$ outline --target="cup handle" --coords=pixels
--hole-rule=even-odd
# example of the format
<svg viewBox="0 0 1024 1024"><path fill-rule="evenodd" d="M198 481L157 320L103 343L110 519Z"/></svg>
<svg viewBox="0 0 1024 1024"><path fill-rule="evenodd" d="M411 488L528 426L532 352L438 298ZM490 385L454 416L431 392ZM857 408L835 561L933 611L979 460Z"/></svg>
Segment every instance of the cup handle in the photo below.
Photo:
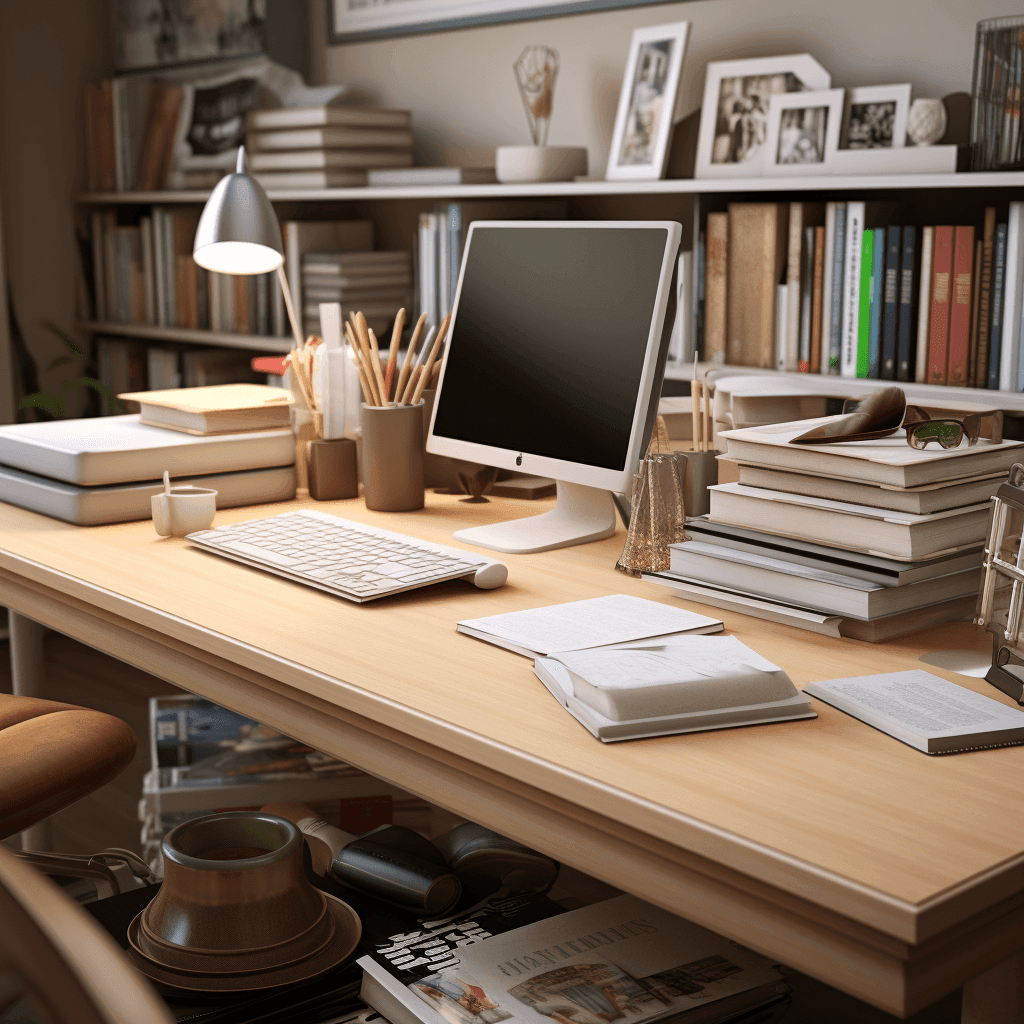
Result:
<svg viewBox="0 0 1024 1024"><path fill-rule="evenodd" d="M160 493L152 496L151 501L152 516L154 527L159 536L167 537L171 535L170 525L169 506L167 495Z"/></svg>

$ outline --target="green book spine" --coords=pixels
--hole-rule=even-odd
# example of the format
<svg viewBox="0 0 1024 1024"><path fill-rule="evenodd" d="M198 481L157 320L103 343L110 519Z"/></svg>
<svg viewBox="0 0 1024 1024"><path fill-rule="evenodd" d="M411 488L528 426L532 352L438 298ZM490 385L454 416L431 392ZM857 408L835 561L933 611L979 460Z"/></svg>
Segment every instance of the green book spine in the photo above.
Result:
<svg viewBox="0 0 1024 1024"><path fill-rule="evenodd" d="M869 369L870 320L874 241L874 231L864 230L862 238L862 247L859 301L857 360L857 378L867 378Z"/></svg>

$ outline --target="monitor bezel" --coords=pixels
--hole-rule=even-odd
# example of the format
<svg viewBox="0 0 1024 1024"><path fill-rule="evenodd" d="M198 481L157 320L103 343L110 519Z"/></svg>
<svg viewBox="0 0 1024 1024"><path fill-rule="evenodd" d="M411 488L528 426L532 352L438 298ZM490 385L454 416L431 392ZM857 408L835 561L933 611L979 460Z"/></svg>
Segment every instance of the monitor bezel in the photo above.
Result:
<svg viewBox="0 0 1024 1024"><path fill-rule="evenodd" d="M671 285L683 227L676 221L481 221L471 223L465 244L450 327L431 416L426 448L431 453L621 493L631 490L633 476L648 442L646 432L653 388L662 375L664 353L662 342L665 318L671 294ZM445 375L457 318L467 260L475 230L496 228L513 230L534 229L648 229L666 232L659 279L624 465L615 469L605 468L436 435L434 425L444 387Z"/></svg>

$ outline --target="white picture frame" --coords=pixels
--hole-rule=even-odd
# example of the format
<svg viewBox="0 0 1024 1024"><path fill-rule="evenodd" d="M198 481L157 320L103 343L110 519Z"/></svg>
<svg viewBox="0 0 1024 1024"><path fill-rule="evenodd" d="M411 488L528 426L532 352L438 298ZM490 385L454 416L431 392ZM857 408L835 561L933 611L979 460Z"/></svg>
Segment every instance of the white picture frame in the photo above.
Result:
<svg viewBox="0 0 1024 1024"><path fill-rule="evenodd" d="M767 133L767 98L776 93L828 90L832 85L830 73L811 55L805 53L774 57L708 63L698 139L695 174L697 178L724 178L755 177L762 175L764 149ZM750 100L751 109L736 111L736 103Z"/></svg>
<svg viewBox="0 0 1024 1024"><path fill-rule="evenodd" d="M622 84L605 176L607 180L657 180L664 176L679 91L678 87L686 51L690 24L684 21L636 29L633 33Z"/></svg>
<svg viewBox="0 0 1024 1024"><path fill-rule="evenodd" d="M813 175L826 173L832 166L837 152L843 116L845 90L839 88L809 92L779 93L770 97L764 167L765 173L771 175Z"/></svg>
<svg viewBox="0 0 1024 1024"><path fill-rule="evenodd" d="M907 125L912 89L910 83L853 88L849 90L844 108L840 147L844 150L891 149L905 147Z"/></svg>

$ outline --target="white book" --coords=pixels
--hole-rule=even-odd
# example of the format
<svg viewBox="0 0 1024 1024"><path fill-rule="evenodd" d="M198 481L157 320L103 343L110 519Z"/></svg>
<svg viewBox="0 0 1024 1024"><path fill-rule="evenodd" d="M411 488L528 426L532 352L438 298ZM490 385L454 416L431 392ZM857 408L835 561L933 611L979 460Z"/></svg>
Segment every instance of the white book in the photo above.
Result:
<svg viewBox="0 0 1024 1024"><path fill-rule="evenodd" d="M466 620L457 623L457 631L478 638L528 657L535 657L684 633L703 633L718 632L725 628L720 620L686 611L673 606L626 595L620 594Z"/></svg>
<svg viewBox="0 0 1024 1024"><path fill-rule="evenodd" d="M469 184L490 184L496 181L494 168L424 167L406 167L392 170L390 165L381 164L379 169L368 170L368 183L370 187L400 187L451 186Z"/></svg>
<svg viewBox="0 0 1024 1024"><path fill-rule="evenodd" d="M919 282L919 302L914 381L920 383L927 383L927 358L930 323L932 264L934 244L934 226L924 226L921 233L921 258Z"/></svg>
<svg viewBox="0 0 1024 1024"><path fill-rule="evenodd" d="M785 371L787 367L788 331L789 312L788 291L788 284L777 285L775 339L775 368L780 371Z"/></svg>
<svg viewBox="0 0 1024 1024"><path fill-rule="evenodd" d="M254 153L270 150L293 150L343 148L400 148L411 149L413 142L412 131L406 128L391 129L383 128L343 127L323 127L262 132L247 136L247 143Z"/></svg>
<svg viewBox="0 0 1024 1024"><path fill-rule="evenodd" d="M292 171L262 172L252 174L267 191L278 189L318 189L360 187L366 185L366 175L364 170L296 170Z"/></svg>
<svg viewBox="0 0 1024 1024"><path fill-rule="evenodd" d="M693 253L688 251L680 254L677 263L676 294L676 309L669 347L668 360L689 366L693 358L692 329L692 289Z"/></svg>
<svg viewBox="0 0 1024 1024"><path fill-rule="evenodd" d="M931 755L1024 744L1024 711L1009 707L997 700L919 669L915 670L808 683L804 692L921 751Z"/></svg>
<svg viewBox="0 0 1024 1024"><path fill-rule="evenodd" d="M447 229L448 225L447 206L442 204L436 211L436 216L438 228L436 237L437 259L438 321L441 320L450 313L449 281L450 277L450 237Z"/></svg>
<svg viewBox="0 0 1024 1024"><path fill-rule="evenodd" d="M1020 325L1024 287L1024 202L1016 201L1009 204L1005 265L1001 360L999 390L1020 391L1022 383L1020 368Z"/></svg>
<svg viewBox="0 0 1024 1024"><path fill-rule="evenodd" d="M369 150L340 149L336 150L309 150L253 153L247 164L251 173L286 171L328 171L332 170L405 167L412 162L412 152L403 150Z"/></svg>
<svg viewBox="0 0 1024 1024"><path fill-rule="evenodd" d="M820 374L829 375L829 333L831 321L833 265L835 237L836 202L826 203L823 266L822 303L821 314L821 345Z"/></svg>
<svg viewBox="0 0 1024 1024"><path fill-rule="evenodd" d="M846 237L846 253L844 265L844 310L840 372L841 376L855 378L857 374L858 336L859 321L862 241L865 216L865 202L852 201L847 204Z"/></svg>
<svg viewBox="0 0 1024 1024"><path fill-rule="evenodd" d="M247 116L247 129L252 132L297 128L338 127L405 128L411 124L411 111L378 107L343 104L308 107L285 107L250 111Z"/></svg>
<svg viewBox="0 0 1024 1024"><path fill-rule="evenodd" d="M439 323L438 306L437 234L438 234L437 214L423 213L419 217L418 246L419 266L418 280L419 284L419 312L426 315L426 326L435 326Z"/></svg>
<svg viewBox="0 0 1024 1024"><path fill-rule="evenodd" d="M803 202L794 202L789 204L789 224L787 258L786 297L787 302L784 365L779 368L792 372L798 371L800 341L801 315L803 221L804 207Z"/></svg>
<svg viewBox="0 0 1024 1024"><path fill-rule="evenodd" d="M786 673L732 636L681 636L667 637L536 658L534 673L565 709L603 743L703 731L814 717L809 701L799 693Z"/></svg>

